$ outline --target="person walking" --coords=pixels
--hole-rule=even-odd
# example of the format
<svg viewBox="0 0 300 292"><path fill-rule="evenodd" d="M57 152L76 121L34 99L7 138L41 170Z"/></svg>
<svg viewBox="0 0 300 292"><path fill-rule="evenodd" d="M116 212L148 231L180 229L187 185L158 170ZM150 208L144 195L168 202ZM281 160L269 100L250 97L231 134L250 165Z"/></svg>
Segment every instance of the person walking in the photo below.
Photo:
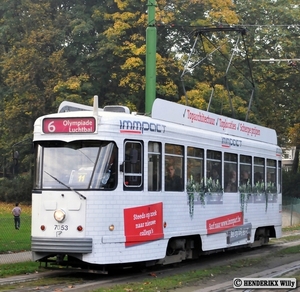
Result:
<svg viewBox="0 0 300 292"><path fill-rule="evenodd" d="M16 203L14 208L12 209L12 213L14 217L14 219L15 229L19 230L20 226L20 222L21 208L19 207L19 203Z"/></svg>

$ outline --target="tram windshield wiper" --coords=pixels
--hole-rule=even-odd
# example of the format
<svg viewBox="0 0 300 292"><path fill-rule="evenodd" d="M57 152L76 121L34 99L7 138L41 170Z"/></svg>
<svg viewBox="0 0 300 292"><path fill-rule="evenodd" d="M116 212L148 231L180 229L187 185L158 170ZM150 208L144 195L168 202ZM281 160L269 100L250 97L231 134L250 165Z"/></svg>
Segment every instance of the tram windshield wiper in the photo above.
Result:
<svg viewBox="0 0 300 292"><path fill-rule="evenodd" d="M57 178L52 175L46 171L43 171L56 181L70 190L74 191L76 193L82 198L86 200L86 197L76 190L69 186L64 183Z"/></svg>

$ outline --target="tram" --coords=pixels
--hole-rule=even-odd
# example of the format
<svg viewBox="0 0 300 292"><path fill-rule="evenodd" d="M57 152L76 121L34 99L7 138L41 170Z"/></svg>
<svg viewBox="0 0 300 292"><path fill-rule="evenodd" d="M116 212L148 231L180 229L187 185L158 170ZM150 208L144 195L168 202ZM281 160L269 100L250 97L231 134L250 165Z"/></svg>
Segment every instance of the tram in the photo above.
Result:
<svg viewBox="0 0 300 292"><path fill-rule="evenodd" d="M34 124L35 169L32 199L32 228L31 241L32 259L41 263L105 271L112 266L127 266L137 264L148 265L164 265L197 258L203 254L245 246L255 246L267 244L270 238L281 238L282 210L282 178L281 150L277 143L277 136L275 130L160 99L155 99L150 117L132 113L125 106L107 106L102 109L98 108L98 100L95 95L93 107L67 102L62 103L57 113L39 117Z"/></svg>

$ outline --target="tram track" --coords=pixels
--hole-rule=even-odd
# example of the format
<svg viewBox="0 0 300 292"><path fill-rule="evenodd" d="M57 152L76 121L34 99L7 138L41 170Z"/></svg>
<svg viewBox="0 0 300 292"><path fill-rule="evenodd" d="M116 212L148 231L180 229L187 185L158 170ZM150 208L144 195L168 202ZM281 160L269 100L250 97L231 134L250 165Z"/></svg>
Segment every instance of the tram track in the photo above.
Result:
<svg viewBox="0 0 300 292"><path fill-rule="evenodd" d="M300 255L297 261L289 262L291 263L279 265L270 269L265 269L253 274L246 274L242 276L237 274L233 276L231 280L223 282L216 280L217 284L213 285L201 286L201 288L197 287L191 287L187 289L186 288L173 290L179 292L236 292L237 290L236 288L233 288L233 278L239 278L237 277L246 278L294 278L294 274L300 271ZM277 250L288 247L296 246L300 244L300 241L295 241L291 242L275 244L271 247ZM300 291L299 286L298 289L287 289L289 290L283 289L259 289L260 292L268 292L266 291L275 292L281 292ZM248 289L239 289L237 291L246 292L253 292L258 290L256 289L252 289L246 288Z"/></svg>
<svg viewBox="0 0 300 292"><path fill-rule="evenodd" d="M296 261L291 263L276 267L276 268L269 269L253 274L246 276L242 277L245 278L278 278L282 277L287 278L291 277L292 278L294 273L300 270L300 261ZM238 290L234 288L233 287L233 281L228 281L222 284L219 284L204 288L201 288L201 290L196 289L194 292L231 292L235 291L235 292ZM274 292L279 291L281 292L298 291L294 289L283 290L282 288L280 289L259 289L260 292L265 292L270 291ZM243 290L239 289L238 291L243 292L252 292L257 291L257 287L256 289L250 289L248 288Z"/></svg>
<svg viewBox="0 0 300 292"><path fill-rule="evenodd" d="M296 272L296 271L300 270L300 261L295 262L297 263L291 263L292 267L290 267L290 265L281 266L282 270L280 272L276 272L270 276L269 276L270 278L285 277ZM242 292L252 292L258 289L247 289ZM288 289L290 290L286 290L286 292L293 291L295 291L295 289ZM282 291L282 289L278 289L281 291ZM273 289L272 289L273 291L275 290Z"/></svg>
<svg viewBox="0 0 300 292"><path fill-rule="evenodd" d="M31 291L38 286L38 279L43 278L45 283L52 278L64 278L68 279L66 283L49 285L37 288L40 291L48 292L57 291L68 291L81 292L92 291L101 287L110 287L114 285L121 284L150 280L155 275L161 278L187 272L188 271L200 269L207 269L214 266L223 265L242 258L249 258L261 256L265 257L269 254L275 253L282 248L298 245L300 245L300 241L294 241L292 242L273 244L259 248L244 250L239 250L212 255L207 255L196 261L187 261L175 266L155 267L146 271L142 271L129 270L123 271L120 275L117 271L111 275L104 275L86 274L76 270L68 272L64 270L60 271L56 270L33 275L28 275L17 278L17 277L6 279L6 283L20 287L14 290L10 289L4 290L2 288L4 281L0 278L0 291L14 291L19 292ZM299 257L299 263L287 264L275 267L272 269L265 269L255 274L247 274L235 275L235 277L278 277L292 273L300 269L300 254ZM232 279L212 286L210 280L205 283L199 283L199 286L181 288L177 288L175 292L189 292L193 291L204 292L221 292L225 291L227 292L236 291L233 287ZM26 288L24 283L31 280L31 287ZM246 292L254 291L248 289L243 291ZM81 282L75 281L81 278ZM216 276L215 281L219 283ZM273 288L272 292L276 291Z"/></svg>

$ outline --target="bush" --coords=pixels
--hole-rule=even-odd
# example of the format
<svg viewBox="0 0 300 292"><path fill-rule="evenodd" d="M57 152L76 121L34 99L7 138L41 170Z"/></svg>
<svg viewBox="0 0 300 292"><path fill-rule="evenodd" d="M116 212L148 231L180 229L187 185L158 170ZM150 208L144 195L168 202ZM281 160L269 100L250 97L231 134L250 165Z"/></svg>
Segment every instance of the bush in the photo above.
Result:
<svg viewBox="0 0 300 292"><path fill-rule="evenodd" d="M300 173L297 173L295 174L291 172L283 171L282 178L282 185L283 187L282 191L283 199L286 198L290 197L291 198L300 198Z"/></svg>
<svg viewBox="0 0 300 292"><path fill-rule="evenodd" d="M3 202L9 203L16 202L31 203L32 183L32 178L30 173L25 173L12 178L14 179L0 178L0 201Z"/></svg>

